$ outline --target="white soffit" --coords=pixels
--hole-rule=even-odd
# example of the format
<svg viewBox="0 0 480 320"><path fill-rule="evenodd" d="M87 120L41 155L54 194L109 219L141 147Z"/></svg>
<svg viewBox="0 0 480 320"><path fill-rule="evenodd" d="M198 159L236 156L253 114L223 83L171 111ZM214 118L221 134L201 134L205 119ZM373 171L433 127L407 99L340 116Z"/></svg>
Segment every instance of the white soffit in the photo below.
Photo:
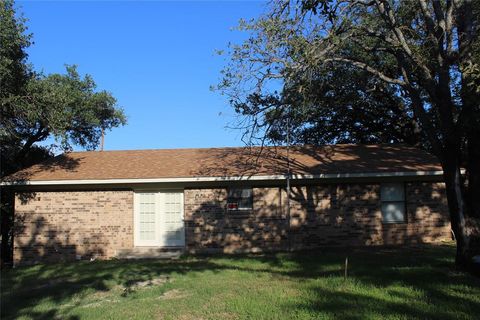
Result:
<svg viewBox="0 0 480 320"><path fill-rule="evenodd" d="M189 177L165 178L113 179L94 179L72 180L46 180L2 181L1 185L79 185L114 184L162 183L179 183L202 182L217 182L240 181L267 181L284 180L288 177L285 175L258 175L253 176L234 176L212 177ZM349 173L327 174L316 174L312 175L306 174L292 174L291 180L333 179L354 178L410 177L431 176L440 176L444 173L441 171L421 171L399 172L363 173Z"/></svg>

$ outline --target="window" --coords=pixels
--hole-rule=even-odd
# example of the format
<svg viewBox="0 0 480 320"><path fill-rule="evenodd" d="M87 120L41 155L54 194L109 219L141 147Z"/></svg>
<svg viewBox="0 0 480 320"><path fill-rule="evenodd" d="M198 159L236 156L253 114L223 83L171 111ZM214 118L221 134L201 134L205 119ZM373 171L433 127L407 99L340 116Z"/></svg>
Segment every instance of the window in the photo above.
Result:
<svg viewBox="0 0 480 320"><path fill-rule="evenodd" d="M253 195L252 188L232 188L228 190L227 209L231 211L238 210L251 210L253 207Z"/></svg>
<svg viewBox="0 0 480 320"><path fill-rule="evenodd" d="M403 183L386 183L381 185L381 207L383 222L386 223L401 223L405 222L405 200L404 187Z"/></svg>

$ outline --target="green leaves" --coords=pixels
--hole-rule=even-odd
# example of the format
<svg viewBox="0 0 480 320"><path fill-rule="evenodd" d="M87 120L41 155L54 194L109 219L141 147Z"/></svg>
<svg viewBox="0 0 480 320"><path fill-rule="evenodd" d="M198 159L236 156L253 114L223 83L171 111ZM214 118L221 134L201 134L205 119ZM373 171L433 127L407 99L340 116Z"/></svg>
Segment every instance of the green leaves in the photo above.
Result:
<svg viewBox="0 0 480 320"><path fill-rule="evenodd" d="M2 90L0 90L0 97L3 99L7 98L12 94L18 94L32 73L30 66L26 63L27 55L24 49L31 45L31 34L26 33L25 19L21 16L16 16L12 1L7 0L0 3L0 82Z"/></svg>
<svg viewBox="0 0 480 320"><path fill-rule="evenodd" d="M90 76L80 77L75 66L67 66L66 74L54 74L46 76L41 75L31 80L28 84L28 91L31 95L21 107L26 112L24 116L30 126L42 125L52 136L60 141L62 148L69 149L73 143L89 149L94 149L98 144L102 128L109 129L125 124L126 120L122 110L116 107L116 99L109 93L105 91L95 92L96 84Z"/></svg>
<svg viewBox="0 0 480 320"><path fill-rule="evenodd" d="M363 69L333 58L353 58L385 72L387 76L396 77L399 71L396 63L375 37L358 37L357 23L365 23L374 30L380 30L381 22L371 11L359 10L359 18L350 14L341 16L329 14L331 1L305 1L295 8L295 2L282 1L273 4L269 13L253 21L240 21L239 29L249 33L250 37L242 43L229 46L230 61L222 72L222 80L217 89L230 98L232 106L241 117L237 127L243 130L256 131L270 142L283 143L286 137L285 110L289 110L292 140L297 143L327 144L332 143L364 143L403 142L415 144L420 141L409 103L400 96L397 88L386 84ZM312 15L307 11L312 6L319 6L318 10L314 10ZM339 6L346 6L341 0ZM365 52L365 46L372 49Z"/></svg>
<svg viewBox="0 0 480 320"><path fill-rule="evenodd" d="M0 95L0 138L2 162L2 176L31 163L27 158L42 147L48 155L47 147L35 145L51 137L55 142L52 147L69 150L75 145L91 150L98 146L102 130L108 130L125 124L127 119L110 92L97 90L96 84L91 75L80 76L75 65L66 65L66 72L62 74L45 74L35 72L27 62L26 48L31 44L31 35L26 33L25 19L17 16L12 1L3 1L0 7L1 44L0 51L0 79L2 88Z"/></svg>

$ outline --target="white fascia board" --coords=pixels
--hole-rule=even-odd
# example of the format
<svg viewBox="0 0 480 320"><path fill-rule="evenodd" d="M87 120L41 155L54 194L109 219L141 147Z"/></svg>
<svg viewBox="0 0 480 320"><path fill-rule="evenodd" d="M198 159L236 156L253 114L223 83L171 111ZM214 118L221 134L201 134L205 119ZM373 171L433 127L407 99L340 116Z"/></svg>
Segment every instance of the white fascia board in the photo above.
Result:
<svg viewBox="0 0 480 320"><path fill-rule="evenodd" d="M118 184L159 183L182 183L205 182L252 181L266 181L285 180L288 175L259 175L257 176L234 176L212 177L190 177L168 178L129 179L95 179L73 180L55 180L13 181L3 181L0 185L20 185L75 185ZM392 172L370 173L349 173L304 175L300 174L295 174L291 176L291 180L333 179L352 178L371 178L394 177L408 177L431 176L441 176L444 171L413 171L411 172Z"/></svg>

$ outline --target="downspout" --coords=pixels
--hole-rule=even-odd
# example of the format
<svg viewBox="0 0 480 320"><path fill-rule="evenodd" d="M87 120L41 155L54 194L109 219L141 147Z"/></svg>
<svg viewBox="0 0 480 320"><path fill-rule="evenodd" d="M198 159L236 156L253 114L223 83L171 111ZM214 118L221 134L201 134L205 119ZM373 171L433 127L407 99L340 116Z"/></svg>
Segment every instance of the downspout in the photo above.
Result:
<svg viewBox="0 0 480 320"><path fill-rule="evenodd" d="M287 209L286 207L287 221L288 225L287 228L288 250L288 251L292 251L291 230L291 225L290 204L290 198L291 194L290 185L291 172L290 165L289 151L290 145L290 132L289 119L289 115L287 115L287 170L286 179L287 199L286 203Z"/></svg>

